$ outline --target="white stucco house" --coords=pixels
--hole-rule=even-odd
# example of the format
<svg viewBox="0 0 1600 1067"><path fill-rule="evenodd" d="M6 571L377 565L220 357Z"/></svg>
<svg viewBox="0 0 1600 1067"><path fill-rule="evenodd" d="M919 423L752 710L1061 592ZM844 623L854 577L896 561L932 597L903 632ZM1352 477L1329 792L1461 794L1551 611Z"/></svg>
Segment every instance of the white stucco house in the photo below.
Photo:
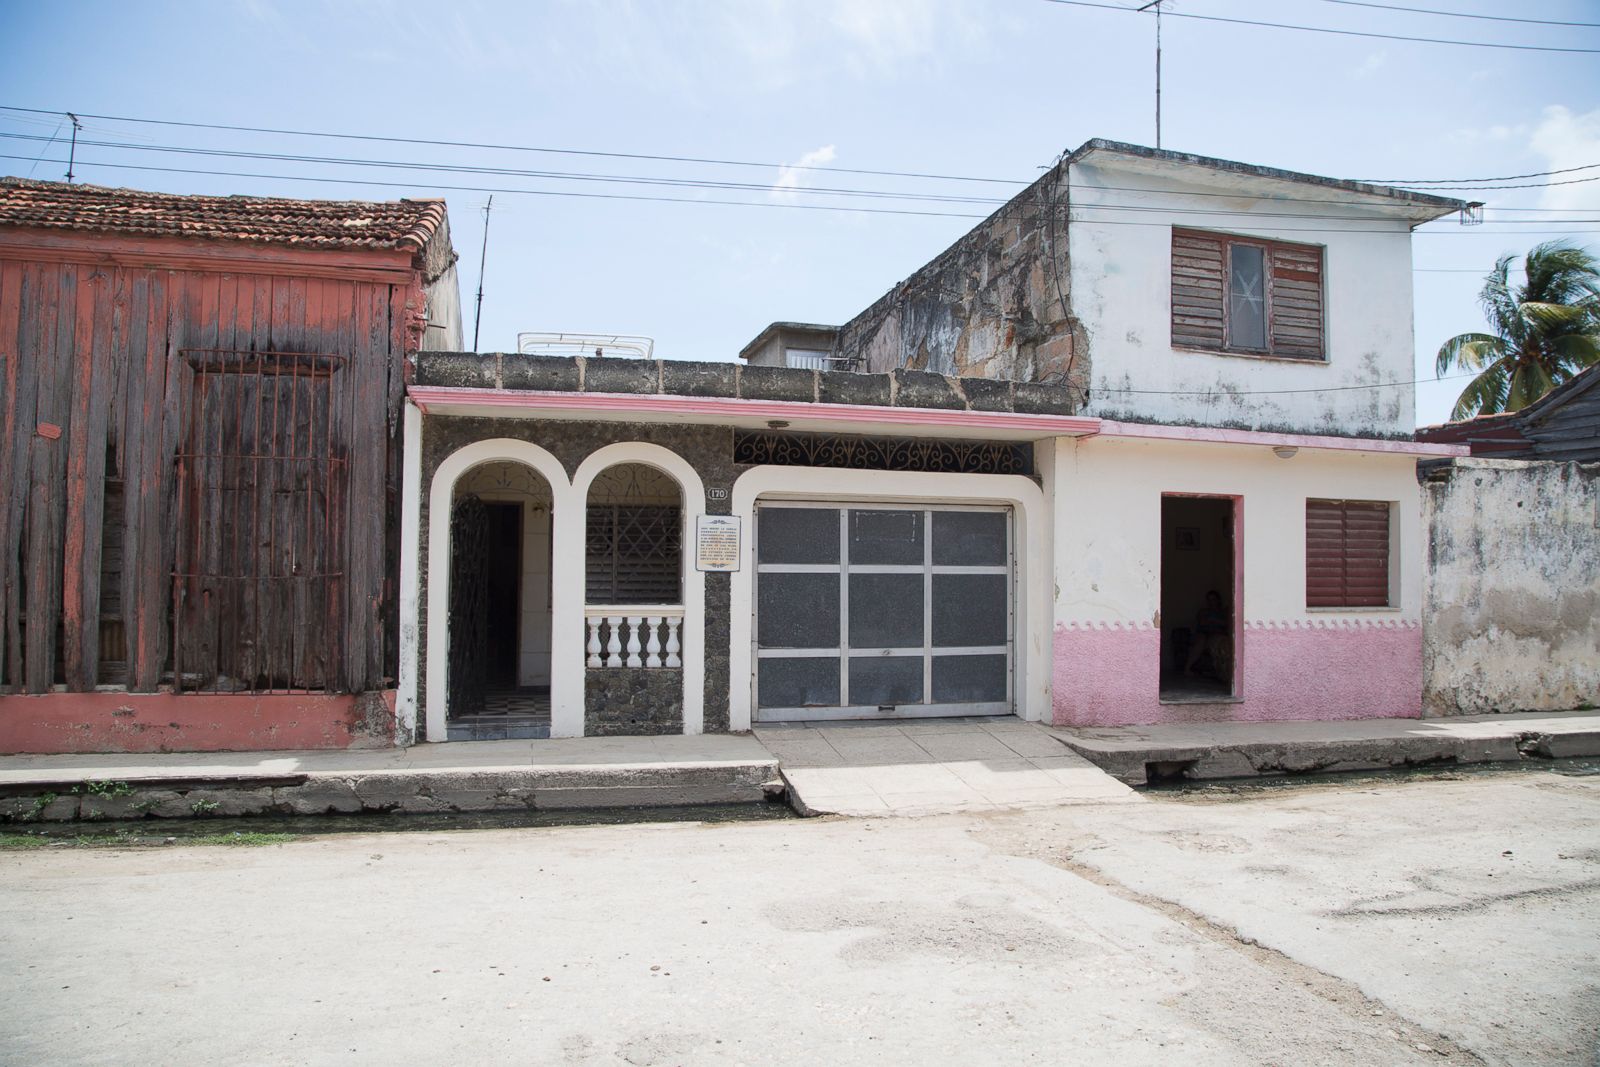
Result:
<svg viewBox="0 0 1600 1067"><path fill-rule="evenodd" d="M1412 439L1411 228L1467 206L1435 196L1092 140L841 328L781 321L760 332L737 364L422 352L407 387L399 715L418 739L743 730L760 721L991 714L1081 726L1225 719L1336 719L1421 714L1423 539L1416 459L1461 453L1461 447Z"/></svg>

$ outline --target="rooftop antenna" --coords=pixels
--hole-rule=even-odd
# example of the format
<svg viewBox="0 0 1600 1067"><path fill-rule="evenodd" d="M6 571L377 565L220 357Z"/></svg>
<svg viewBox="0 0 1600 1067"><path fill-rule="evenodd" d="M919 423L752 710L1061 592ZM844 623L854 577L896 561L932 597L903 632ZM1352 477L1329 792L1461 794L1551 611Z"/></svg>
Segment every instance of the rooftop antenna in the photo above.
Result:
<svg viewBox="0 0 1600 1067"><path fill-rule="evenodd" d="M1161 26L1162 3L1166 0L1151 0L1135 10L1142 12L1153 9L1155 13L1156 36L1155 59L1155 147L1160 150L1161 144Z"/></svg>
<svg viewBox="0 0 1600 1067"><path fill-rule="evenodd" d="M473 344L472 349L475 353L478 349L479 331L483 298L483 278L486 261L486 255L490 216L492 209L493 197L491 193L484 209L485 226L480 257L480 267L479 282L476 298Z"/></svg>
<svg viewBox="0 0 1600 1067"><path fill-rule="evenodd" d="M71 122L73 127L69 152L69 165L65 180L70 184L74 178L74 172L76 135L82 128L81 122L74 113L64 113Z"/></svg>

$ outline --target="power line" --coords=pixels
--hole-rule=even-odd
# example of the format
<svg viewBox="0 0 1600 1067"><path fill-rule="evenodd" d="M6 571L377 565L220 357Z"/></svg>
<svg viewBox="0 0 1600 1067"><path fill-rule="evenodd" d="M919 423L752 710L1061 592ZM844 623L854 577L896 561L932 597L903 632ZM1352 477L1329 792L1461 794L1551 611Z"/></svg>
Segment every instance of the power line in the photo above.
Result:
<svg viewBox="0 0 1600 1067"><path fill-rule="evenodd" d="M1013 185L1029 184L1020 180L955 175L781 163L772 163L680 156L456 141L285 129L79 113L79 117L100 120L239 132L450 147L641 160L759 168L800 170L925 179ZM0 110L53 115L64 114L59 111L0 105Z"/></svg>
<svg viewBox="0 0 1600 1067"><path fill-rule="evenodd" d="M590 192L479 185L427 184L424 188L432 190L625 201L712 205L980 220L996 217L1000 212L985 214L844 205L787 203L779 201L758 201ZM261 173L102 162L79 162L83 165L134 171L282 181L291 181L401 189L416 192L420 183L387 181L363 178L339 178L303 175ZM1400 231L1385 229L1274 226L1276 232L1315 233L1364 233L1402 235ZM1443 235L1464 236L1488 234L1508 235L1514 231L1497 231L1474 227L1470 229L1414 232L1423 235ZM1096 219L1083 221L1093 225L1165 226L1164 223ZM1557 230L1553 231L1521 231L1517 236L1563 235L1596 232L1600 230ZM24 156L0 154L0 159L27 160ZM1526 220L1548 224L1551 220ZM62 164L66 160L43 160Z"/></svg>
<svg viewBox="0 0 1600 1067"><path fill-rule="evenodd" d="M300 137L306 137L534 153L550 153L611 158L693 163L708 165L800 170L867 175L1024 186L1031 183L1023 180L916 172L741 161L682 156L654 155L614 151L560 149L533 146L464 142L318 131L282 129L121 116L95 115L78 111L79 117L106 121ZM1600 168L1599 163L1572 168L1504 177L1445 179L1352 179L1366 184L1411 185L1470 185L1476 183L1520 180ZM63 116L65 112L0 104L0 111L21 112L13 121L39 123L23 115ZM1345 203L1335 199L1277 197L1277 201L1303 203ZM1120 191L1161 193L1165 191L1123 186L1099 186ZM1186 195L1236 198L1238 194L1194 191ZM997 199L972 197L971 202L1003 202ZM1093 4L1089 5L1132 11L1115 5ZM137 136L131 132L118 130L118 135L125 137ZM156 148L150 145L129 146L129 148ZM752 187L765 188L770 186L747 183ZM1505 188L1525 188L1538 186L1506 186ZM732 188L741 183L726 183ZM674 179L656 179L665 182Z"/></svg>
<svg viewBox="0 0 1600 1067"><path fill-rule="evenodd" d="M594 182L759 191L766 192L776 188L770 183L727 182L711 179L657 177L542 170L292 154L163 145L149 145L104 141L79 141L80 144L130 151L341 166L357 166L389 169ZM798 186L786 188L784 192L843 195L956 203L999 204L1006 202L999 198L830 187ZM0 138L35 141L44 139L40 135L0 132Z"/></svg>
<svg viewBox="0 0 1600 1067"><path fill-rule="evenodd" d="M1600 168L1600 163L1549 171L1497 177L1454 179L1354 179L1365 183L1397 185L1441 185L1462 186L1486 182L1517 181L1526 179L1572 173Z"/></svg>
<svg viewBox="0 0 1600 1067"><path fill-rule="evenodd" d="M1167 11L1167 16L1231 24L1311 32L1355 37L1471 47L1544 52L1582 54L1600 54L1600 49L1515 44L1422 37L1280 23L1174 11ZM1134 13L1138 13L1138 9L1090 0L1045 0L1049 2L1062 5Z"/></svg>
<svg viewBox="0 0 1600 1067"><path fill-rule="evenodd" d="M1600 28L1600 23L1537 19L1490 15L1369 2L1371 0L1322 0L1322 2L1342 5L1401 12L1490 21L1568 27Z"/></svg>

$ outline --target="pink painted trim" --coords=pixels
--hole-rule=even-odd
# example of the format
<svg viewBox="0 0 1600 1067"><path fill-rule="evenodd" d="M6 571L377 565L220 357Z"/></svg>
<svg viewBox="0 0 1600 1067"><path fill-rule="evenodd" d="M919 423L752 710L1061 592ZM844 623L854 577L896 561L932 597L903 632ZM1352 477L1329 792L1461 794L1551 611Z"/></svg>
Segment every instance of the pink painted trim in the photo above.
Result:
<svg viewBox="0 0 1600 1067"><path fill-rule="evenodd" d="M646 413L730 419L783 420L791 423L825 421L921 426L940 426L987 430L1030 431L1042 436L1074 436L1092 434L1100 429L1100 419L1082 416L1058 416L958 410L881 407L810 402L779 401L579 392L557 392L428 386L410 386L407 393L425 415L433 405L471 406L487 410L512 409L539 411Z"/></svg>
<svg viewBox="0 0 1600 1067"><path fill-rule="evenodd" d="M1101 420L1099 435L1105 437L1269 446L1286 445L1311 449L1444 457L1469 455L1468 446L1368 438L1349 438L1321 435L1292 434L1218 428L1162 425Z"/></svg>

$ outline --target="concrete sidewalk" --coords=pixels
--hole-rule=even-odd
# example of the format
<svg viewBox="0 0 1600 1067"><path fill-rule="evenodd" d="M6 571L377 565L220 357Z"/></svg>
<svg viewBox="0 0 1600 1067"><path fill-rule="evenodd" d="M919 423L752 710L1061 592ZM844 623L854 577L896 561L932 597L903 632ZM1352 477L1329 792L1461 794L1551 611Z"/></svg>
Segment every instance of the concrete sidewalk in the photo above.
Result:
<svg viewBox="0 0 1600 1067"><path fill-rule="evenodd" d="M1432 764L1501 762L1533 758L1600 756L1600 710L1424 719L1379 719L1333 722L1226 722L1095 728L1055 727L1050 731L1071 749L1129 785L1145 785L1151 776L1206 779L1383 769Z"/></svg>
<svg viewBox="0 0 1600 1067"><path fill-rule="evenodd" d="M0 757L0 821L59 821L214 815L504 811L736 803L762 801L766 784L779 778L776 759L749 734L451 743L382 750L246 753L194 753Z"/></svg>

